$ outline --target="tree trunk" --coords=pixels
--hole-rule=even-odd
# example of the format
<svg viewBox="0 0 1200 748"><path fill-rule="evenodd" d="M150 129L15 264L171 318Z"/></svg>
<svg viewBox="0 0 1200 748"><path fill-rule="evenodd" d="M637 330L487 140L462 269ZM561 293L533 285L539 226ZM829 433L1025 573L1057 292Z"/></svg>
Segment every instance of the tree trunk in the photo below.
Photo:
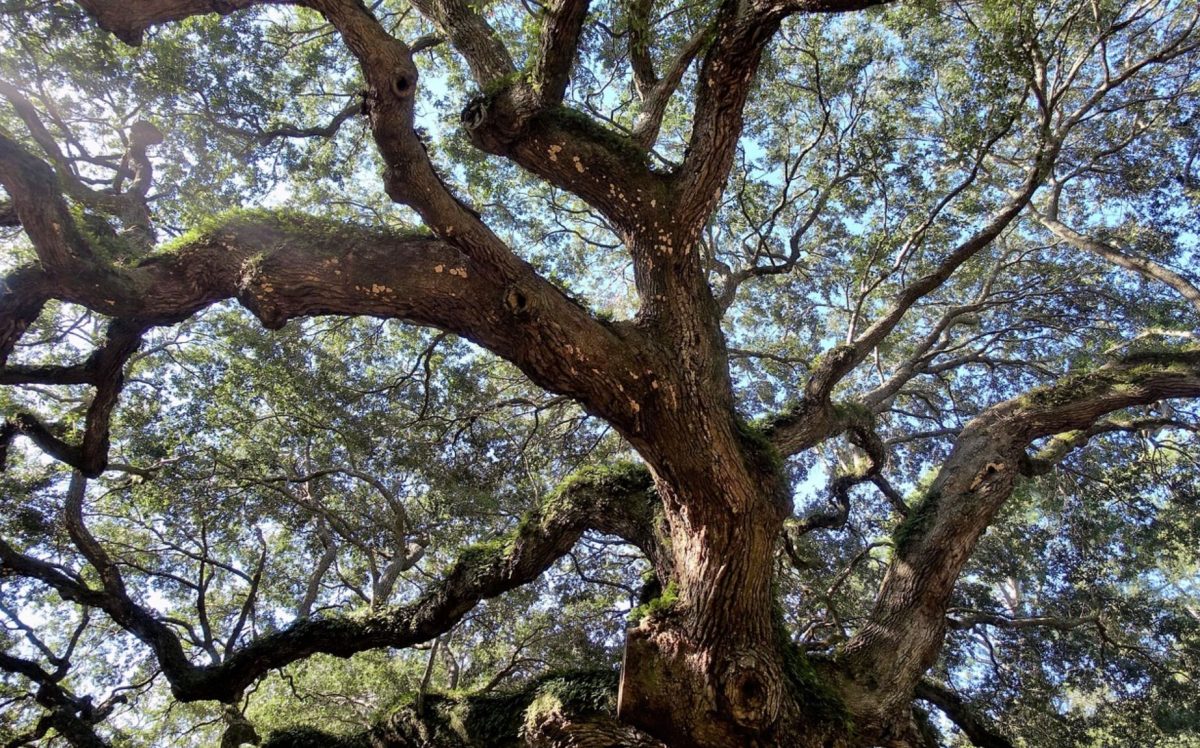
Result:
<svg viewBox="0 0 1200 748"><path fill-rule="evenodd" d="M791 650L777 615L772 579L777 541L790 508L790 499L776 453L726 407L712 407L722 398L701 396L683 399L693 407L675 409L668 418L650 419L638 445L653 472L669 529L671 565L658 570L663 587L661 596L635 612L627 637L618 707L619 718L681 748L753 745L842 746L845 721L836 707L815 714L802 693L805 667Z"/></svg>

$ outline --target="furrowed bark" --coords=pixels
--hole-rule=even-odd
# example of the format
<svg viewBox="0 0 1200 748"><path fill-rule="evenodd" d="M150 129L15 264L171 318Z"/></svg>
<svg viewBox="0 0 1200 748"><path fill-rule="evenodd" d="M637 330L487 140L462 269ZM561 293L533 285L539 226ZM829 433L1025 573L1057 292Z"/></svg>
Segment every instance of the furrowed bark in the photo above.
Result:
<svg viewBox="0 0 1200 748"><path fill-rule="evenodd" d="M567 88L589 6L588 0L553 0L548 6L546 11L530 82L537 99L537 106L541 108L561 103Z"/></svg>
<svg viewBox="0 0 1200 748"><path fill-rule="evenodd" d="M472 5L462 0L418 0L413 4L421 13L439 26L454 49L463 55L471 69L476 82L482 88L486 89L498 81L515 73L516 67L509 53L493 29Z"/></svg>

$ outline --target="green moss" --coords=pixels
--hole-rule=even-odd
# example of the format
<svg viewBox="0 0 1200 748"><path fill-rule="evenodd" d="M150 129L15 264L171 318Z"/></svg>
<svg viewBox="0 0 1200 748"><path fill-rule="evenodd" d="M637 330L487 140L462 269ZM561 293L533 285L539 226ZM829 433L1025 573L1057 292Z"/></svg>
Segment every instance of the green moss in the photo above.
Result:
<svg viewBox="0 0 1200 748"><path fill-rule="evenodd" d="M521 81L526 77L526 73L520 70L516 70L492 81L483 88L482 93L486 98L493 98L508 88Z"/></svg>
<svg viewBox="0 0 1200 748"><path fill-rule="evenodd" d="M643 464L626 460L622 460L608 465L584 467L571 474L537 506L522 515L515 528L499 536L474 543L460 551L457 562L458 568L472 567L499 561L511 551L517 542L545 531L547 524L562 513L571 511L573 506L582 503L592 504L652 489L648 472Z"/></svg>
<svg viewBox="0 0 1200 748"><path fill-rule="evenodd" d="M679 592L675 582L671 580L661 594L634 608L630 611L629 618L630 623L635 626L643 620L648 618L652 619L664 616L670 612L678 600Z"/></svg>
<svg viewBox="0 0 1200 748"><path fill-rule="evenodd" d="M136 249L116 232L108 220L86 210L79 206L72 206L71 212L78 230L95 254L103 260L112 263L119 263L133 258L137 253Z"/></svg>
<svg viewBox="0 0 1200 748"><path fill-rule="evenodd" d="M649 165L648 153L642 150L627 137L598 123L586 114L566 106L559 106L544 113L541 117L550 125L580 136L586 141L596 142L606 149L634 163Z"/></svg>
<svg viewBox="0 0 1200 748"><path fill-rule="evenodd" d="M494 691L476 694L426 694L422 713L416 713L414 697L405 700L386 722L352 739L365 742L344 744L353 748L370 744L372 738L383 744L455 746L484 746L498 748L523 745L522 738L546 714L560 711L574 718L615 712L616 673L609 671L582 670L553 672L540 677L514 691ZM305 748L322 744L340 748L341 743L279 743L271 748ZM321 735L318 731L302 730L307 735Z"/></svg>
<svg viewBox="0 0 1200 748"><path fill-rule="evenodd" d="M855 401L840 401L833 405L835 416L839 423L845 426L856 423L869 424L874 423L874 414L867 406Z"/></svg>
<svg viewBox="0 0 1200 748"><path fill-rule="evenodd" d="M853 731L853 723L848 711L840 696L826 683L800 646L793 642L788 635L781 607L777 601L774 607L775 631L784 666L784 673L796 699L803 707L806 715L810 716L817 722L835 725L843 731Z"/></svg>
<svg viewBox="0 0 1200 748"><path fill-rule="evenodd" d="M907 517L893 530L893 539L897 554L903 554L913 542L920 538L928 529L936 514L940 497L936 492L931 492L924 495L918 503L912 507Z"/></svg>
<svg viewBox="0 0 1200 748"><path fill-rule="evenodd" d="M430 235L423 231L400 231L383 227L370 227L332 218L325 218L290 209L242 208L218 213L203 219L182 235L159 246L155 252L158 256L170 254L196 242L218 240L223 234L246 228L263 226L333 244L342 243L348 244L367 241L377 241L382 237L402 239L423 237Z"/></svg>
<svg viewBox="0 0 1200 748"><path fill-rule="evenodd" d="M1149 376L1167 374L1193 375L1200 364L1200 347L1191 345L1182 347L1167 347L1157 346L1131 353L1122 358L1120 367L1099 370L1067 376L1054 383L1033 390L1022 397L1022 401L1034 406L1061 406L1088 399L1113 390L1120 392L1137 386L1141 380Z"/></svg>
<svg viewBox="0 0 1200 748"><path fill-rule="evenodd" d="M610 464L585 466L568 475L542 504L547 509L562 501L572 494L586 489L590 490L597 489L612 493L614 489L627 492L641 490L649 488L649 474L644 464L630 460L618 460Z"/></svg>
<svg viewBox="0 0 1200 748"><path fill-rule="evenodd" d="M460 567L472 567L498 561L504 557L511 548L515 533L507 533L498 537L474 543L461 550L458 556L456 565Z"/></svg>
<svg viewBox="0 0 1200 748"><path fill-rule="evenodd" d="M758 469L769 474L775 474L782 470L784 463L784 459L767 435L768 425L765 421L747 422L739 417L736 421L736 426L741 442Z"/></svg>

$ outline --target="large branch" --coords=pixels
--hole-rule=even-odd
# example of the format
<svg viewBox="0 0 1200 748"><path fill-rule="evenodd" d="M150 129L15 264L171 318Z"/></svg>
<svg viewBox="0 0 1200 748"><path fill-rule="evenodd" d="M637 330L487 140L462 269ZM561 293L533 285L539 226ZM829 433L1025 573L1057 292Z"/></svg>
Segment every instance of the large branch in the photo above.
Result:
<svg viewBox="0 0 1200 748"><path fill-rule="evenodd" d="M585 114L562 104L588 8L588 0L558 0L547 7L528 74L520 75L500 39L479 12L462 0L418 0L416 7L441 28L454 48L466 59L482 92L464 108L462 122L473 145L488 153L504 157L562 189L575 194L604 214L617 227L628 234L649 223L642 218L655 210L666 216L665 178L650 171L644 153L626 135L607 128Z"/></svg>
<svg viewBox="0 0 1200 748"><path fill-rule="evenodd" d="M269 4L286 4L287 0L77 0L96 20L99 25L127 44L134 46L140 45L145 31L152 26L180 20L196 15L215 13L224 15L256 5Z"/></svg>
<svg viewBox="0 0 1200 748"><path fill-rule="evenodd" d="M934 660L942 644L948 604L956 580L979 539L1013 489L1027 459L1026 450L1036 439L1089 428L1108 413L1165 399L1200 396L1200 351L1187 350L1135 356L1090 373L1069 377L1053 385L990 407L965 426L931 487L895 532L896 551L867 622L846 647L841 663L851 673L867 676L880 687L880 709L897 708Z"/></svg>
<svg viewBox="0 0 1200 748"><path fill-rule="evenodd" d="M790 2L774 0L727 0L721 4L715 26L714 41L703 59L698 79L694 119L686 156L677 174L676 192L680 196L676 218L697 235L716 205L726 181L743 127L743 110L764 50L785 18L795 13L836 13L857 11L885 3L889 0L794 0Z"/></svg>
<svg viewBox="0 0 1200 748"><path fill-rule="evenodd" d="M555 105L561 102L566 91L577 52L585 18L589 7L589 0L553 0L547 5L530 78L530 82L542 106Z"/></svg>
<svg viewBox="0 0 1200 748"><path fill-rule="evenodd" d="M403 236L290 214L238 214L130 268L109 266L96 258L59 193L50 167L0 135L0 177L16 205L46 273L26 268L9 277L0 299L0 353L8 351L49 297L69 301L143 328L177 322L218 301L235 297L273 329L296 317L318 314L366 315L404 319L445 329L469 338L513 362L543 387L579 398L595 411L632 430L639 384L627 375L631 352L624 340L515 258L464 249L427 237ZM501 244L489 248L502 255L508 249Z"/></svg>
<svg viewBox="0 0 1200 748"><path fill-rule="evenodd" d="M230 653L222 663L203 667L190 664L177 637L153 613L135 603L127 593L117 567L85 525L82 512L83 482L78 474L73 479L66 506L66 525L74 543L97 571L103 588L97 589L47 563L24 555L0 540L0 571L39 580L55 589L65 598L103 609L113 619L148 645L154 652L176 698L187 701L211 699L230 701L239 697L245 688L267 671L321 652L342 657L379 647L408 647L428 641L451 628L479 602L530 582L571 549L588 529L615 535L644 548L652 558L658 554L655 513L659 507L646 469L629 463L609 469L593 469L577 474L506 536L465 549L446 577L414 602L360 617L304 619L279 632L262 637Z"/></svg>
<svg viewBox="0 0 1200 748"><path fill-rule="evenodd" d="M0 182L8 193L22 228L32 241L42 266L51 273L62 272L82 261L90 262L95 254L72 217L68 206L60 191L58 178L52 169L0 131Z"/></svg>
<svg viewBox="0 0 1200 748"><path fill-rule="evenodd" d="M92 209L119 218L123 224L125 239L131 241L135 252L144 253L153 242L154 236L150 212L146 198L153 179L153 166L147 150L163 141L163 134L149 122L138 120L131 125L126 139L127 147L110 190L100 191L91 188L76 174L72 161L64 154L34 105L17 87L5 81L0 81L0 95L7 99L28 130L29 134L49 158L66 193L74 200ZM132 177L127 189L122 193L126 176Z"/></svg>
<svg viewBox="0 0 1200 748"><path fill-rule="evenodd" d="M1146 279L1165 284L1176 292L1188 302L1196 313L1200 316L1200 288L1179 273L1149 258L1140 256L1120 249L1100 240L1080 233L1058 220L1056 206L1052 206L1045 213L1035 212L1035 216L1051 233L1071 246L1094 255L1114 265L1136 273Z"/></svg>
<svg viewBox="0 0 1200 748"><path fill-rule="evenodd" d="M969 738L973 745L983 748L1014 748L1012 742L998 732L973 710L963 698L948 688L929 680L922 680L916 687L916 697L931 703L946 715Z"/></svg>

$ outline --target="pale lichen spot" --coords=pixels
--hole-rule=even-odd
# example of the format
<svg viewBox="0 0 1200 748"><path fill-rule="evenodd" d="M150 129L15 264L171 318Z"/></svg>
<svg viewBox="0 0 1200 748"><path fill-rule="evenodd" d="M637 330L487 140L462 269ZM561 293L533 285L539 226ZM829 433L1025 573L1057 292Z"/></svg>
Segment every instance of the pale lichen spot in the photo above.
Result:
<svg viewBox="0 0 1200 748"><path fill-rule="evenodd" d="M444 265L440 264L436 265L435 265L433 269L435 273L442 273L444 270Z"/></svg>
<svg viewBox="0 0 1200 748"><path fill-rule="evenodd" d="M463 268L452 268L448 271L450 275L457 276L463 278L467 278L467 271Z"/></svg>
<svg viewBox="0 0 1200 748"><path fill-rule="evenodd" d="M562 146L557 144L553 144L549 146L548 153L551 161L556 162L557 160L557 154L563 150Z"/></svg>
<svg viewBox="0 0 1200 748"><path fill-rule="evenodd" d="M640 405L636 401L631 399L630 401L630 408L632 413L636 414L640 412Z"/></svg>
<svg viewBox="0 0 1200 748"><path fill-rule="evenodd" d="M575 169L580 173L584 173L586 169L577 155L572 158L574 165Z"/></svg>

